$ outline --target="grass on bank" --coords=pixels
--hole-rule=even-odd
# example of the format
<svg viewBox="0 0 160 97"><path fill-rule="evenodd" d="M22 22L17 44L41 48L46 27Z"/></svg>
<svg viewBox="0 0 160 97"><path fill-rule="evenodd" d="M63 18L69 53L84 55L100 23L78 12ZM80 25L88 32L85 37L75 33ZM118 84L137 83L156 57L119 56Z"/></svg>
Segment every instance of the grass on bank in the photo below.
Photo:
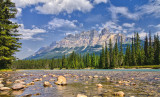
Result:
<svg viewBox="0 0 160 97"><path fill-rule="evenodd" d="M147 65L143 66L122 66L118 69L149 69L147 68L152 69L160 69L160 65ZM28 70L51 70L49 69L0 69L0 72L6 72L15 71ZM57 68L52 69L55 70L66 70L66 68L61 68L63 69ZM95 69L93 68L83 68L86 69ZM72 69L73 69L73 68L72 67Z"/></svg>
<svg viewBox="0 0 160 97"><path fill-rule="evenodd" d="M146 69L144 68L156 69L160 69L160 65L146 65L144 66L122 66L119 68L132 69L134 68L139 69L144 69L142 68Z"/></svg>
<svg viewBox="0 0 160 97"><path fill-rule="evenodd" d="M14 71L12 69L0 69L0 72L5 72Z"/></svg>

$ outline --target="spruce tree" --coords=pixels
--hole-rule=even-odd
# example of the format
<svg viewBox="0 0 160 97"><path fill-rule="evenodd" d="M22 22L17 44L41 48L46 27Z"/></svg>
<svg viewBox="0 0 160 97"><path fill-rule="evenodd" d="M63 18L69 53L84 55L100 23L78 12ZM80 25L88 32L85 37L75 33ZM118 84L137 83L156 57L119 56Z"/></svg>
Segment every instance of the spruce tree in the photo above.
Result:
<svg viewBox="0 0 160 97"><path fill-rule="evenodd" d="M19 36L19 34L17 34L17 28L20 26L16 24L11 21L9 20L16 17L15 16L17 12L15 5L11 0L1 0L0 3L0 68L5 68L9 67L6 65L10 65L15 58L13 55L19 50L17 49L21 47L20 45L22 44L18 43L19 39L17 36Z"/></svg>

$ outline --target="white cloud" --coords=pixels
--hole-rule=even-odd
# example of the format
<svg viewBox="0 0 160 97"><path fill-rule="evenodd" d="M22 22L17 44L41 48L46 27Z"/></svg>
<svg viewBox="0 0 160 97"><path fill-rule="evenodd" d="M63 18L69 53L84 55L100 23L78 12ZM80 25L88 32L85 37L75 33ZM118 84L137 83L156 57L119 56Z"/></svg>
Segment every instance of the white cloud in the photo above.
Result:
<svg viewBox="0 0 160 97"><path fill-rule="evenodd" d="M147 31L146 33L144 29L143 29L138 33L140 38L143 39L144 39L147 34ZM131 38L134 37L134 33L130 33L126 36Z"/></svg>
<svg viewBox="0 0 160 97"><path fill-rule="evenodd" d="M117 19L117 15L120 14L130 19L138 20L137 19L139 18L139 14L137 13L133 13L129 12L128 8L124 7L117 7L112 5L109 9L110 10L112 14L112 17L115 21Z"/></svg>
<svg viewBox="0 0 160 97"><path fill-rule="evenodd" d="M140 14L143 15L145 14L149 14L153 15L158 18L160 17L160 0L149 0L149 3L137 8L137 10L140 10Z"/></svg>
<svg viewBox="0 0 160 97"><path fill-rule="evenodd" d="M21 8L17 8L17 12L16 17L20 17L22 14L22 9Z"/></svg>
<svg viewBox="0 0 160 97"><path fill-rule="evenodd" d="M158 28L160 28L160 24L159 24L155 26Z"/></svg>
<svg viewBox="0 0 160 97"><path fill-rule="evenodd" d="M29 39L36 40L43 40L43 38L37 37L35 37L33 36L41 33L46 33L47 31L46 30L35 27L34 27L31 29L25 29L23 24L20 25L22 26L18 28L19 32L19 34L23 34L19 37L22 38L24 40L31 40Z"/></svg>
<svg viewBox="0 0 160 97"><path fill-rule="evenodd" d="M103 27L100 27L100 30L104 28L108 28L109 29L111 33L119 33L123 32L123 30L122 26L121 26L116 23L112 21L110 21L106 22L106 23L101 26Z"/></svg>
<svg viewBox="0 0 160 97"><path fill-rule="evenodd" d="M94 4L105 3L109 2L107 1L109 0L94 0Z"/></svg>
<svg viewBox="0 0 160 97"><path fill-rule="evenodd" d="M60 14L58 13L63 12L72 13L74 11L78 10L79 11L86 12L90 11L93 7L93 6L90 2L89 0L11 0L16 3L16 6L20 8L24 8L28 6L35 5L35 9L39 12L43 14ZM39 4L40 2L41 4L41 5Z"/></svg>
<svg viewBox="0 0 160 97"><path fill-rule="evenodd" d="M63 27L72 28L76 28L77 27L75 23L79 22L76 20L71 21L57 18L55 18L48 23L48 28L50 29L63 28L61 27L65 28Z"/></svg>
<svg viewBox="0 0 160 97"><path fill-rule="evenodd" d="M123 26L125 27L129 27L130 28L135 26L135 23L130 23L132 24L128 23L124 23Z"/></svg>
<svg viewBox="0 0 160 97"><path fill-rule="evenodd" d="M158 31L154 34L157 35L157 33L160 37L160 31Z"/></svg>

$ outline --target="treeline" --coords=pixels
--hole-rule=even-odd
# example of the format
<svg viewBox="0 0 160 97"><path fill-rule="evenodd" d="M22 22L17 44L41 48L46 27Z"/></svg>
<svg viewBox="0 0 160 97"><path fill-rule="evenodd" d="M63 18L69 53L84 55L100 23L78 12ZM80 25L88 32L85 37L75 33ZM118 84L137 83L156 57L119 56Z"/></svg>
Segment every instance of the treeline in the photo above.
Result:
<svg viewBox="0 0 160 97"><path fill-rule="evenodd" d="M133 38L132 36L132 43L127 45L127 47L125 53L124 53L122 45L123 44L122 40L123 40L121 36L121 40L120 44L118 44L117 40L113 46L113 44L111 38L108 45L106 42L105 47L102 47L102 51L101 51L100 55L95 55L95 53L91 54L88 53L83 55L75 53L74 50L69 56L65 56L65 54L62 58L56 59L51 59L31 60L19 60L14 62L12 66L15 68L20 69L51 69L58 68L63 69L61 68L72 69L95 68L104 69L117 68L123 66L134 66L153 65L159 65L160 63L160 45L159 36L157 35L154 36L154 38L153 40L150 33L148 38L147 34L144 41L141 41L138 33L136 33L135 33Z"/></svg>

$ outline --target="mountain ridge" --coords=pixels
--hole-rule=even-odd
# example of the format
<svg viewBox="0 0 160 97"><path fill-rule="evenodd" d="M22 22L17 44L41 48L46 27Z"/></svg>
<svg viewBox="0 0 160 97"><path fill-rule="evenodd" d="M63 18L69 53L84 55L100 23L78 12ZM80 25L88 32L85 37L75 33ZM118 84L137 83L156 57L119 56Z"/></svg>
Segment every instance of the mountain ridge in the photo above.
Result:
<svg viewBox="0 0 160 97"><path fill-rule="evenodd" d="M51 58L55 58L60 57L65 54L67 55L74 51L78 53L82 53L82 54L87 52L91 53L93 52L97 53L101 51L102 45L105 45L105 43L109 44L109 39L111 39L113 44L116 42L117 39L118 43L121 42L121 37L123 37L123 44L130 43L132 39L128 37L123 34L119 33L110 33L108 29L106 28L103 29L99 32L95 30L84 31L80 33L74 34L76 35L70 34L68 35L60 41L57 42L57 41L52 42L49 46L40 48L35 54L25 59L34 59Z"/></svg>

